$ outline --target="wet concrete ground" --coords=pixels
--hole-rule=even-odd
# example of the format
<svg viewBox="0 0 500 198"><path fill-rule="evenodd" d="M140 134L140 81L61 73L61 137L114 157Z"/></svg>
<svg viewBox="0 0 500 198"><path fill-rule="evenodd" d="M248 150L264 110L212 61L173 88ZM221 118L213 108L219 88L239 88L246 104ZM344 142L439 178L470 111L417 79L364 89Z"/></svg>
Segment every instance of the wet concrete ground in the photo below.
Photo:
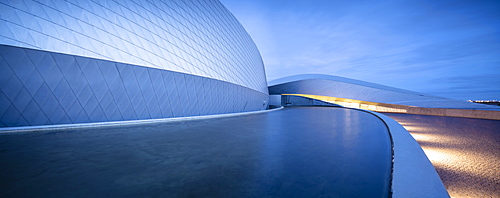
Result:
<svg viewBox="0 0 500 198"><path fill-rule="evenodd" d="M421 146L435 167L451 197L500 197L500 121L490 120L422 115L394 114L385 114L399 122L408 130Z"/></svg>
<svg viewBox="0 0 500 198"><path fill-rule="evenodd" d="M171 123L46 132L0 134L0 197L387 197L390 186L391 148L385 125L377 118L368 113L347 109L323 107L298 107L265 113L243 116Z"/></svg>

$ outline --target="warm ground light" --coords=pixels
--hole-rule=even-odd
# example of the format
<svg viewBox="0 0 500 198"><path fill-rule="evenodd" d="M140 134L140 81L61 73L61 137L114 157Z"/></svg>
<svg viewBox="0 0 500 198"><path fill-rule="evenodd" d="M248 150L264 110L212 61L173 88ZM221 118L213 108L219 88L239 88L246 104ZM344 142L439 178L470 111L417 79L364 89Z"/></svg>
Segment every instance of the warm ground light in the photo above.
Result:
<svg viewBox="0 0 500 198"><path fill-rule="evenodd" d="M453 197L500 197L500 167L497 165L500 164L500 121L496 120L475 119L437 116L421 115L399 114L394 112L406 113L403 105L396 105L334 97L303 94L285 94L305 97L337 104L346 107L375 111L384 113L396 120L406 129L421 146L425 153L436 169L449 193Z"/></svg>
<svg viewBox="0 0 500 198"><path fill-rule="evenodd" d="M500 121L477 119L448 117L419 115L413 115L388 113L387 115L394 119L404 126L417 141L421 146L428 157L435 167L451 197L500 197L500 132Z"/></svg>

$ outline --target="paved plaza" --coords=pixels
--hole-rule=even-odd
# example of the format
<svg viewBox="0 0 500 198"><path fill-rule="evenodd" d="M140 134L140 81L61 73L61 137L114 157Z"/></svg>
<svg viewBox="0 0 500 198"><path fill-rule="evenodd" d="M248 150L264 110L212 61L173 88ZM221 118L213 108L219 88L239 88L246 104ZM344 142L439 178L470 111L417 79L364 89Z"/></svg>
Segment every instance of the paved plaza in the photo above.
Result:
<svg viewBox="0 0 500 198"><path fill-rule="evenodd" d="M391 114L386 114L399 122L408 130L421 146L435 167L451 197L500 197L500 121L494 120L489 120L465 118L435 116L419 115L397 114Z"/></svg>

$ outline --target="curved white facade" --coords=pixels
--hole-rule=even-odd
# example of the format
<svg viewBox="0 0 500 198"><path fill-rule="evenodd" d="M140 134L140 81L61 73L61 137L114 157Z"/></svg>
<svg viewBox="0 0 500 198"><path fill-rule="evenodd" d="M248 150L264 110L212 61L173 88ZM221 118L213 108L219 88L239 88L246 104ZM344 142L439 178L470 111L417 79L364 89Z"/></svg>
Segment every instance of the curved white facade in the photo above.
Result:
<svg viewBox="0 0 500 198"><path fill-rule="evenodd" d="M194 1L162 0L158 1L122 0L87 1L67 0L13 0L0 2L0 127L8 127L114 121L190 116L252 111L266 109L269 98L263 63L258 50L249 35L229 11L218 0Z"/></svg>
<svg viewBox="0 0 500 198"><path fill-rule="evenodd" d="M267 88L263 63L258 50L249 35L229 11L219 2L215 0L199 1L146 1L132 0L116 1L111 0L99 1L62 0L58 1L45 0L0 1L0 44L36 49L95 58L174 71L221 80L250 88L267 94Z"/></svg>
<svg viewBox="0 0 500 198"><path fill-rule="evenodd" d="M377 103L392 104L410 106L429 108L471 109L484 110L500 110L500 108L495 106L480 104L454 99L441 97L422 93L415 92L397 88L352 79L329 75L311 74L305 74L286 77L274 80L269 83L269 91L271 95L282 94L305 94L321 96L333 97Z"/></svg>

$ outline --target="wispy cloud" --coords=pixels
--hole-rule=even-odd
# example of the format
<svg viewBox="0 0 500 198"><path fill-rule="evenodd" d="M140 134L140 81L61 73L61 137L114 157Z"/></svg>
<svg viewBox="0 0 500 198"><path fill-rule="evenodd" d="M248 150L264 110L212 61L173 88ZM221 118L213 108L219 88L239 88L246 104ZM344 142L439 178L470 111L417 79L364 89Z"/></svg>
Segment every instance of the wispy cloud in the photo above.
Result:
<svg viewBox="0 0 500 198"><path fill-rule="evenodd" d="M240 0L222 0L242 23L258 45L265 63L268 80L295 74L312 73L319 73L336 75L445 96L465 99L494 97L500 100L500 90L490 87L491 83L499 82L492 79L500 79L500 13L500 3L493 1L391 1L351 2L337 1L276 1L254 0L250 1Z"/></svg>

